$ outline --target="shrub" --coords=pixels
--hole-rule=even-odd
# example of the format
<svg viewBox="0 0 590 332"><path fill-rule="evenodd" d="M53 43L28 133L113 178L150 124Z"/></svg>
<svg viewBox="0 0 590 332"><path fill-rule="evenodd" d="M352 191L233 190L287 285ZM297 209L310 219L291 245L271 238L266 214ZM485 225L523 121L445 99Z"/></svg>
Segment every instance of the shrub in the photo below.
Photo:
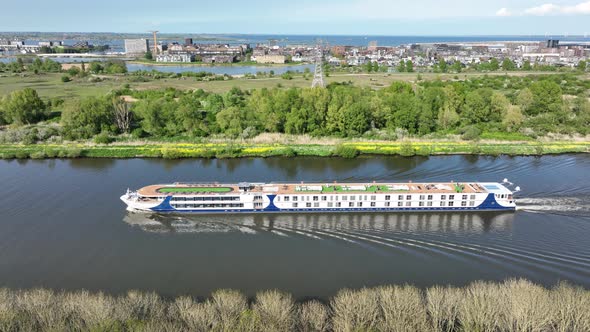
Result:
<svg viewBox="0 0 590 332"><path fill-rule="evenodd" d="M103 144L107 145L113 142L114 140L115 139L108 134L109 133L104 132L95 136L93 140L95 144Z"/></svg>
<svg viewBox="0 0 590 332"><path fill-rule="evenodd" d="M290 147L288 147L282 150L282 156L285 157L293 157L297 156L297 152L292 148Z"/></svg>
<svg viewBox="0 0 590 332"><path fill-rule="evenodd" d="M147 136L147 133L141 128L135 128L131 133L132 137L136 139L143 138Z"/></svg>
<svg viewBox="0 0 590 332"><path fill-rule="evenodd" d="M402 143L400 150L400 155L408 157L417 155L416 154L416 150L413 146L411 142L407 141L406 141Z"/></svg>
<svg viewBox="0 0 590 332"><path fill-rule="evenodd" d="M179 159L183 157L183 154L179 151L175 149L170 148L166 148L162 150L162 157L166 159Z"/></svg>
<svg viewBox="0 0 590 332"><path fill-rule="evenodd" d="M64 83L70 82L71 80L71 79L68 75L64 75L61 77L61 81Z"/></svg>
<svg viewBox="0 0 590 332"><path fill-rule="evenodd" d="M17 150L15 153L16 160L17 159L25 159L29 158L29 152L28 152L24 150Z"/></svg>
<svg viewBox="0 0 590 332"><path fill-rule="evenodd" d="M31 153L30 156L31 159L45 159L46 157L46 155L44 151L38 151Z"/></svg>
<svg viewBox="0 0 590 332"><path fill-rule="evenodd" d="M475 126L470 126L466 128L465 127L462 136L463 141L464 140L477 140L479 139L482 132L480 129Z"/></svg>
<svg viewBox="0 0 590 332"><path fill-rule="evenodd" d="M336 147L333 153L333 155L338 156L343 158L352 159L357 157L360 153L360 151L356 148L352 146L349 146L341 144Z"/></svg>
<svg viewBox="0 0 590 332"><path fill-rule="evenodd" d="M65 153L64 157L69 158L77 158L81 157L82 153L82 150L78 148L71 148L65 150Z"/></svg>
<svg viewBox="0 0 590 332"><path fill-rule="evenodd" d="M314 331L321 332L328 331L330 327L329 320L329 312L327 307L321 303L317 301L310 301L300 305L297 311L298 315L297 328L300 331L305 332L309 332Z"/></svg>
<svg viewBox="0 0 590 332"><path fill-rule="evenodd" d="M253 311L260 318L259 329L265 331L288 331L292 330L294 324L293 317L295 307L292 295L274 290L276 291L268 291L257 294L255 303L253 307Z"/></svg>
<svg viewBox="0 0 590 332"><path fill-rule="evenodd" d="M5 152L1 155L1 159L14 159L15 157L15 153L11 151L7 152Z"/></svg>

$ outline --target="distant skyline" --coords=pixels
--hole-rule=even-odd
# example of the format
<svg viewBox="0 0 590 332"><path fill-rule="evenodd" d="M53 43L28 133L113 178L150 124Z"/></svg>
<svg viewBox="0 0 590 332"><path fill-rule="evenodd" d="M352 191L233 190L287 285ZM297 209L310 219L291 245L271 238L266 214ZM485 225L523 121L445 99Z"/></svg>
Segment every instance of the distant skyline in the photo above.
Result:
<svg viewBox="0 0 590 332"><path fill-rule="evenodd" d="M501 0L482 3L465 0L436 1L432 0L401 1L393 0L300 0L296 2L226 0L214 2L177 0L158 1L152 0L119 0L85 1L82 6L79 0L24 0L2 3L2 10L5 14L0 22L0 31L81 32L114 32L143 33L149 30L159 30L164 33L222 34L227 33L260 34L339 35L571 35L582 35L590 33L590 1L568 0L547 2L536 0Z"/></svg>

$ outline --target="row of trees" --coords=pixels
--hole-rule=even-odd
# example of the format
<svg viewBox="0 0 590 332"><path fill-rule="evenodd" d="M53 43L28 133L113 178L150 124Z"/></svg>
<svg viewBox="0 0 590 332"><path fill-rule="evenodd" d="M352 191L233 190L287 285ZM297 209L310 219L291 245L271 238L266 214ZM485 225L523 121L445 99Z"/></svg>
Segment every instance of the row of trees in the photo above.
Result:
<svg viewBox="0 0 590 332"><path fill-rule="evenodd" d="M200 137L221 134L231 137L251 137L263 132L348 137L371 135L385 138L389 134L402 132L413 135L426 135L434 133L459 133L474 139L483 131L498 132L532 132L540 135L550 132L587 134L590 127L590 104L587 99L588 81L576 80L574 76L556 76L534 78L487 77L460 82L425 81L416 86L399 81L379 91L345 84L333 84L325 89L265 89L246 91L235 88L224 94L207 93L202 90L187 92L173 89L141 91L125 90L103 97L90 97L68 103L63 110L61 117L63 136L72 139L87 139L101 133L111 134L133 132L136 136L165 137ZM34 90L26 89L11 94L0 101L0 122L8 124L29 124L47 118L49 107L39 98ZM140 101L131 104L124 103L119 95L131 95ZM565 94L581 94L576 96L564 98Z"/></svg>

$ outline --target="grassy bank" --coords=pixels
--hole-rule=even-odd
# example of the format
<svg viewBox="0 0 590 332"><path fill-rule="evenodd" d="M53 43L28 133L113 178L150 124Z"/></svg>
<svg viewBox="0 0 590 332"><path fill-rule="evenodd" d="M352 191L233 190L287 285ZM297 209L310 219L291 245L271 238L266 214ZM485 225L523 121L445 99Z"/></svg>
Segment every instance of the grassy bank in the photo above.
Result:
<svg viewBox="0 0 590 332"><path fill-rule="evenodd" d="M290 143L213 142L205 143L118 143L109 145L83 144L6 144L0 145L0 159L17 159L74 158L80 157L99 158L165 158L169 159L192 158L229 158L252 157L271 157L280 156L289 157L302 156L335 157L353 158L364 155L388 155L417 156L465 154L480 155L512 155L517 156L574 153L590 153L590 141L556 141L550 142L528 141L483 141L479 142L449 141L343 141L335 140L308 144Z"/></svg>
<svg viewBox="0 0 590 332"><path fill-rule="evenodd" d="M409 286L388 286L371 289L342 290L326 304L317 301L295 302L291 295L277 291L259 292L251 302L238 292L226 290L218 291L205 301L197 301L189 296L166 300L153 293L130 292L124 296L115 297L99 293L93 294L88 292L60 293L40 289L25 291L0 290L0 331L409 331L482 331L551 331L590 332L590 291L563 284L549 290L523 280L511 280L501 284L478 282L464 288L434 287L424 290Z"/></svg>

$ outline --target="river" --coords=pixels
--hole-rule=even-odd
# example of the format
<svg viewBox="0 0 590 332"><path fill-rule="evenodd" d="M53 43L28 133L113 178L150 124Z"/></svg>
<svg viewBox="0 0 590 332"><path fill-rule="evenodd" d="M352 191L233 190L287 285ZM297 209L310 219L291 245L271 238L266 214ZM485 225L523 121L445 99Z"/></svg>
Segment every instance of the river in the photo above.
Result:
<svg viewBox="0 0 590 332"><path fill-rule="evenodd" d="M342 288L408 283L423 287L439 284L464 285L475 280L500 280L522 276L549 287L563 280L590 288L590 155L562 155L541 157L491 157L451 156L406 158L398 157L377 157L348 160L328 158L205 160L164 160L146 159L108 160L104 159L0 161L0 180L3 190L0 200L0 287L23 288L44 287L69 290L85 289L117 294L132 289L155 291L166 296L185 294L205 297L218 288L236 288L251 296L261 289L279 289L291 292L299 299L329 297ZM507 177L523 189L518 198L520 207L516 213L244 215L208 216L148 215L127 213L119 197L128 187L135 189L149 184L178 181L365 181L380 180L403 181L498 181Z"/></svg>

